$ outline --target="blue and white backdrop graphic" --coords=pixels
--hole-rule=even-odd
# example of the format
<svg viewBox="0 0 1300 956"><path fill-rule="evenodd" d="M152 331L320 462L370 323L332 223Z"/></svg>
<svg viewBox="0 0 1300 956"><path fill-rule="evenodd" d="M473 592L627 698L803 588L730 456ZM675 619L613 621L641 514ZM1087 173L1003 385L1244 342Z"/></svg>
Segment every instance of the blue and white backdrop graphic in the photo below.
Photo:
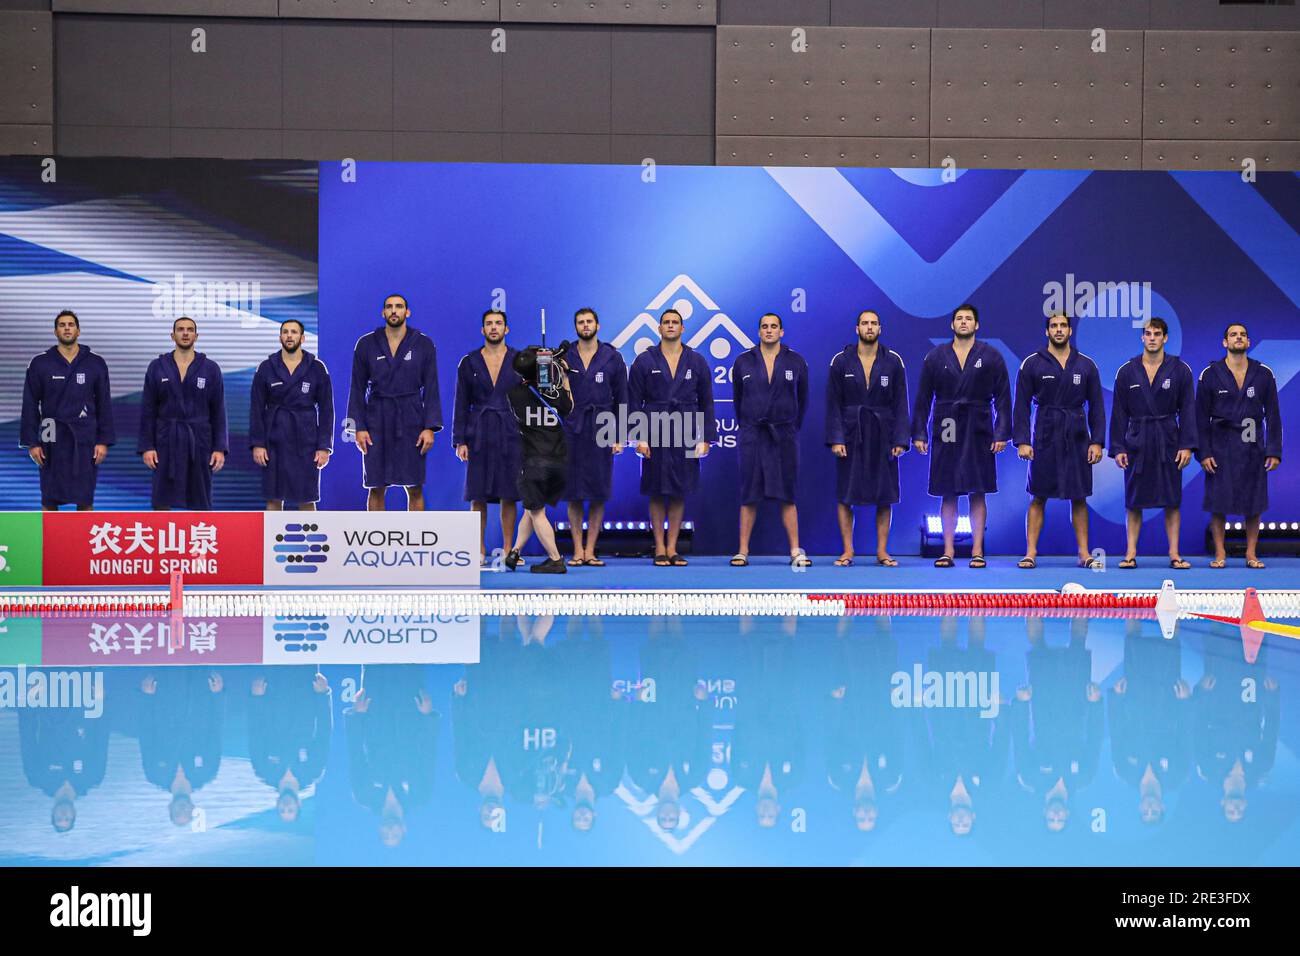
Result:
<svg viewBox="0 0 1300 956"><path fill-rule="evenodd" d="M884 343L903 356L914 395L923 352L950 337L948 313L967 300L981 310L980 335L1002 350L1013 378L1022 358L1044 345L1044 310L1053 296L1077 307L1101 283L1120 283L1077 314L1075 344L1098 362L1107 391L1119 365L1139 352L1144 304L1171 323L1170 350L1183 356L1195 373L1222 354L1221 331L1230 319L1249 323L1254 355L1274 369L1294 436L1300 405L1293 379L1300 368L1300 182L1294 174L1264 174L1253 184L1232 173L968 171L945 183L939 170L659 167L650 182L641 167L361 164L348 182L338 163L321 165L320 265L322 354L333 369L346 368L356 336L379 325L381 300L392 291L409 296L414 324L432 335L438 347L445 416L450 423L455 369L461 355L480 344L479 315L499 298L510 316L510 343L520 346L539 341L539 312L547 310L549 342L572 336L573 310L590 305L601 314L600 338L617 344L628 361L656 338L654 318L671 304L686 316L686 339L712 362L722 444L704 461L702 492L686 506L702 552L731 553L735 544L737 467L729 369L738 353L754 343L759 315L771 309L784 317L786 344L805 354L812 371L810 407L801 437L802 474L799 501L803 543L813 553L837 552L833 463L823 439L825 376L831 356L853 340L855 315L865 307L881 313ZM1004 554L1023 548L1025 465L1011 448L999 460L1000 493L991 500L989 549ZM912 451L902 461L903 502L895 511L895 550L915 552L921 516L938 508L924 492L928 461ZM1109 458L1095 470L1094 543L1111 551L1123 547L1121 474ZM444 432L431 451L429 507L460 508L463 471ZM326 475L327 504L357 508L361 501L359 454L343 445ZM638 460L629 452L616 460L615 495L606 520L644 520L646 504L637 494ZM1300 520L1300 475L1289 453L1273 478L1271 519ZM1199 468L1185 471L1184 543L1197 554L1204 528ZM1053 504L1043 545L1052 551L1073 551L1066 509ZM773 513L760 524L755 551L783 552L784 538ZM1143 551L1163 546L1155 532L1146 536Z"/></svg>

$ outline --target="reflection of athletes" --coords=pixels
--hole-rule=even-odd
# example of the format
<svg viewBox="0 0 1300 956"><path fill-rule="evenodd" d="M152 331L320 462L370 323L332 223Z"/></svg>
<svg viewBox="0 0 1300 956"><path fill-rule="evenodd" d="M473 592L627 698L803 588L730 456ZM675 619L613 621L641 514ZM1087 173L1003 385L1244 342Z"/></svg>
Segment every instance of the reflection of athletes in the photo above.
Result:
<svg viewBox="0 0 1300 956"><path fill-rule="evenodd" d="M622 355L611 344L598 341L599 321L594 309L582 308L575 313L574 322L578 340L565 357L571 373L568 378L573 401L573 412L565 421L569 459L568 482L565 493L573 542L573 556L569 565L604 566L595 554L607 501L611 495L613 455L622 454L623 445L617 442L603 447L597 440L597 417L603 414L613 414L628 401L628 371ZM582 534L583 508L589 502L587 535Z"/></svg>
<svg viewBox="0 0 1300 956"><path fill-rule="evenodd" d="M1164 352L1169 330L1165 320L1156 317L1149 319L1143 331L1143 354L1121 365L1116 377L1110 426L1110 453L1124 473L1127 541L1125 558L1117 566L1122 569L1135 568L1139 535L1145 508L1163 508L1171 569L1189 569L1191 564L1181 558L1179 542L1182 491L1181 470L1189 463L1198 443L1192 374L1189 367L1178 358Z"/></svg>
<svg viewBox="0 0 1300 956"><path fill-rule="evenodd" d="M278 791L277 810L281 819L290 823L298 818L301 807L300 791L316 782L323 774L329 750L332 725L331 693L327 679L312 666L288 666L266 669L251 681L248 709L249 758L254 772L264 783Z"/></svg>
<svg viewBox="0 0 1300 956"><path fill-rule="evenodd" d="M1201 374L1196 390L1197 430L1200 440L1197 455L1206 474L1203 509L1212 514L1210 526L1215 548L1214 569L1226 566L1224 535L1227 515L1244 515L1247 568L1264 568L1256 553L1261 516L1268 506L1267 473L1279 467L1282 447L1282 429L1277 385L1271 369L1246 355L1251 345L1245 325L1235 322L1226 328L1223 341L1226 357L1210 364Z"/></svg>
<svg viewBox="0 0 1300 956"><path fill-rule="evenodd" d="M519 434L508 399L509 390L521 381L513 367L516 351L507 345L508 323L504 312L489 309L482 314L483 346L468 353L460 361L457 372L452 439L457 457L467 463L464 498L480 516L481 547L482 559L486 562L486 533L489 504L499 503L503 552L509 552L516 519L521 448Z"/></svg>
<svg viewBox="0 0 1300 956"><path fill-rule="evenodd" d="M1004 451L1011 432L1011 399L1006 363L994 347L975 339L979 324L976 308L966 303L955 310L952 318L953 342L935 347L925 356L912 421L913 445L925 456L931 447L930 416L933 402L933 426L936 433L929 473L929 494L942 498L941 511L944 551L934 567L952 567L959 496L968 495L972 533L971 568L985 568L984 535L987 514L985 494L997 492L996 455Z"/></svg>
<svg viewBox="0 0 1300 956"><path fill-rule="evenodd" d="M50 821L55 831L62 833L74 828L77 814L75 800L103 782L108 756L109 732L108 722L101 713L87 718L82 708L24 708L18 710L18 724L23 772L30 784L53 799ZM51 678L46 686L56 686ZM56 672L46 672L53 678Z"/></svg>
<svg viewBox="0 0 1300 956"><path fill-rule="evenodd" d="M287 319L280 326L281 349L260 363L252 381L249 416L250 445L255 463L263 469L262 487L268 510L281 510L285 502L297 503L300 510L313 510L320 497L320 471L328 462L333 446L334 407L329 371L317 357L301 348L305 328L297 319Z"/></svg>
<svg viewBox="0 0 1300 956"><path fill-rule="evenodd" d="M1277 753L1281 705L1279 681L1268 673L1267 658L1269 644L1265 643L1255 664L1245 663L1240 654L1230 655L1225 647L1205 655L1205 671L1194 692L1194 753L1197 773L1221 794L1219 801L1225 819L1232 823L1241 822L1246 814L1249 791L1259 786L1273 768Z"/></svg>
<svg viewBox="0 0 1300 956"><path fill-rule="evenodd" d="M224 682L220 673L197 667L168 668L157 677L145 676L141 682L139 745L146 780L170 793L169 817L176 826L189 825L194 813L193 793L217 777L221 761L224 712L222 696Z"/></svg>
<svg viewBox="0 0 1300 956"><path fill-rule="evenodd" d="M684 497L695 492L699 483L700 459L708 454L710 443L717 440L711 373L704 356L682 343L683 319L675 309L662 312L659 328L661 343L645 349L634 361L629 376L629 411L643 411L651 422L651 441L638 442L636 451L642 457L640 491L649 497L649 508L655 551L655 566L685 566L688 562L676 552L684 509Z"/></svg>
<svg viewBox="0 0 1300 956"><path fill-rule="evenodd" d="M738 552L730 562L734 567L748 565L750 539L760 502L768 499L780 502L783 526L786 532L793 566L806 567L812 563L799 546L797 509L794 501L799 467L798 436L807 407L808 370L806 361L795 351L781 344L784 323L778 314L766 313L759 320L760 345L739 354L732 370L734 405L740 432L740 467L741 497Z"/></svg>
<svg viewBox="0 0 1300 956"><path fill-rule="evenodd" d="M386 488L396 485L405 486L409 510L424 510L423 487L426 475L426 454L433 445L435 433L443 428L435 348L431 338L406 323L411 314L405 296L389 294L383 302L384 326L362 336L355 345L347 415L356 428L355 441L363 456L363 484L368 490L367 511L384 511Z"/></svg>
<svg viewBox="0 0 1300 956"><path fill-rule="evenodd" d="M1102 459L1105 438L1106 420L1099 374L1094 362L1069 345L1073 327L1068 316L1060 314L1049 317L1046 324L1048 345L1024 360L1019 370L1015 391L1012 436L1020 457L1029 461L1027 489L1032 497L1026 521L1027 549L1018 566L1027 570L1036 567L1037 548L1048 498L1069 499L1080 567L1093 568L1100 564L1089 552L1087 499L1092 493L1092 466ZM1036 406L1031 436L1031 406Z"/></svg>
<svg viewBox="0 0 1300 956"><path fill-rule="evenodd" d="M143 389L137 450L146 466L153 470L151 499L154 510L166 511L174 507L195 510L212 510L212 476L223 468L228 448L227 424L222 373L217 363L193 349L198 337L196 322L187 317L175 319L171 336L176 346L172 352L160 355L148 365Z"/></svg>
<svg viewBox="0 0 1300 956"><path fill-rule="evenodd" d="M853 543L854 506L875 505L877 565L895 568L897 561L890 556L887 545L893 506L900 498L898 459L909 447L910 424L906 372L900 355L880 345L880 322L877 313L865 309L857 318L857 341L832 358L827 381L826 442L837 459L837 513L843 545L841 556L834 562L836 566L852 566L855 554Z"/></svg>
<svg viewBox="0 0 1300 956"><path fill-rule="evenodd" d="M34 358L28 366L24 386L20 427L20 442L40 469L42 509L55 511L62 505L72 503L80 510L92 510L98 467L115 441L108 367L102 358L79 344L79 318L66 309L55 318L57 345Z"/></svg>

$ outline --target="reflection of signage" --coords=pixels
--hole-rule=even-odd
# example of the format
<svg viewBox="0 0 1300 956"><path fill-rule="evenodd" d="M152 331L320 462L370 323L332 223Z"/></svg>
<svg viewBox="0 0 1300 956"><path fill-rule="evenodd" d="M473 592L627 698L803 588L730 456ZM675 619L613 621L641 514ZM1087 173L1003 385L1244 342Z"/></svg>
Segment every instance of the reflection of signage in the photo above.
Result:
<svg viewBox="0 0 1300 956"><path fill-rule="evenodd" d="M43 514L43 583L48 586L168 584L173 571L183 573L187 584L260 585L261 571L255 550L247 546L250 541L261 541L262 512L200 512L179 514L144 512L51 512Z"/></svg>
<svg viewBox="0 0 1300 956"><path fill-rule="evenodd" d="M206 617L202 618L132 615L86 615L66 618L52 617L43 621L42 662L46 665L91 664L102 666L228 664L260 663L262 655L262 619L258 617Z"/></svg>
<svg viewBox="0 0 1300 956"><path fill-rule="evenodd" d="M478 663L479 659L479 616L463 614L358 614L354 615L280 615L264 618L262 662L270 664L310 662L316 664L366 663L423 664Z"/></svg>
<svg viewBox="0 0 1300 956"><path fill-rule="evenodd" d="M406 512L390 514L373 512L314 512L306 524L300 514L268 513L265 517L263 571L265 584L376 586L461 586L478 584L478 519L471 511L459 512Z"/></svg>

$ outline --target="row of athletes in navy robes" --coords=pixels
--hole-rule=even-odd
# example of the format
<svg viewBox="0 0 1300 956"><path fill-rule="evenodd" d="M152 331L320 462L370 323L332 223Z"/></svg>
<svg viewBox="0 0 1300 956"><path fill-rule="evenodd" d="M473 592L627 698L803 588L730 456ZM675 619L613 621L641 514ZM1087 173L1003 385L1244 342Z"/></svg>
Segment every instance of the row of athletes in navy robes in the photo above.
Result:
<svg viewBox="0 0 1300 956"><path fill-rule="evenodd" d="M1089 564L1086 499L1091 493L1091 467L1102 458L1106 422L1096 364L1070 346L1071 320L1061 315L1047 320L1047 346L1024 361L1018 375L1014 415L1006 366L996 349L977 339L977 309L963 304L952 316L953 341L926 354L915 404L910 407L902 358L880 344L880 317L868 309L857 320L857 341L833 358L829 377L825 441L837 459L837 501L844 548L837 565L853 563L853 507L876 506L877 563L895 565L886 548L891 506L899 500L897 459L911 447L932 455L928 493L941 498L945 553L935 564L951 567L958 496L970 496L974 566L982 567L986 494L997 491L995 457L1011 439L1029 465L1028 549L1020 565L1032 568L1047 498L1071 500L1081 564ZM1129 536L1123 567L1134 567L1143 508L1164 508L1172 566L1185 568L1177 547L1182 470L1195 452L1207 474L1205 498L1220 567L1225 515L1247 516L1247 561L1257 567L1258 516L1267 506L1266 474L1281 462L1281 428L1276 383L1269 368L1246 356L1250 339L1241 323L1225 330L1225 357L1207 367L1194 391L1190 368L1164 351L1168 326L1155 317L1143 331L1143 353L1118 371L1109 440L1112 455L1124 470ZM566 423L570 464L566 494L572 528L581 529L587 506L587 535L575 533L573 563L600 563L595 552L619 443L598 440L598 415L620 408L698 416L704 429L692 448L636 446L642 462L640 491L649 497L657 564L685 564L675 551L686 499L698 486L700 463L717 437L709 363L682 342L683 318L671 308L660 316L660 343L640 354L629 371L617 349L599 341L597 313L585 308L575 315L576 346L569 352L574 408ZM381 509L386 488L403 485L412 508L422 508L426 456L442 423L434 344L410 325L406 298L395 294L384 301L384 326L357 340L348 402L372 509ZM32 361L26 378L20 441L41 468L42 506L91 506L97 467L114 441L106 364L78 343L79 320L67 311L55 319L58 344ZM174 350L151 361L146 376L137 451L153 471L153 507L211 508L211 479L228 452L221 370L196 348L197 326L183 317L173 324ZM799 544L794 496L799 466L796 438L807 408L807 364L782 343L782 319L770 313L759 320L759 345L739 356L732 371L742 479L739 551L731 562L743 566L758 504L770 498L781 502L793 563L808 563ZM250 438L269 508L287 501L310 509L319 498L319 471L331 455L334 412L329 374L321 360L302 350L303 326L288 319L280 329L281 349L259 365L251 391ZM466 467L465 500L485 517L488 503L499 503L507 549L514 520L520 468L518 430L506 395L517 382L505 314L490 310L482 316L483 347L467 354L458 365L452 441Z"/></svg>

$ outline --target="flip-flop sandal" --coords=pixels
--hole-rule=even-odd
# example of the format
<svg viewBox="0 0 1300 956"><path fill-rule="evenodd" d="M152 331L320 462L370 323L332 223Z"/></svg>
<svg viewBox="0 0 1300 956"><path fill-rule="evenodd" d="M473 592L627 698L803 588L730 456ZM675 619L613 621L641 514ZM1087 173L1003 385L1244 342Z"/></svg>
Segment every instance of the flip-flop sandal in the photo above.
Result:
<svg viewBox="0 0 1300 956"><path fill-rule="evenodd" d="M1169 566L1172 569L1181 570L1190 569L1191 565L1190 563L1182 559L1170 559Z"/></svg>
<svg viewBox="0 0 1300 956"><path fill-rule="evenodd" d="M839 567L848 567L854 565L854 559L841 557L836 559L833 563L834 566Z"/></svg>
<svg viewBox="0 0 1300 956"><path fill-rule="evenodd" d="M1023 569L1032 569L1036 568L1036 558L1025 557L1018 562L1017 567Z"/></svg>
<svg viewBox="0 0 1300 956"><path fill-rule="evenodd" d="M584 563L586 566L597 567L605 567L607 563L597 557L593 556L593 557L585 559Z"/></svg>
<svg viewBox="0 0 1300 956"><path fill-rule="evenodd" d="M950 556L945 555L940 557L933 562L933 566L937 568L950 568L954 567L954 559Z"/></svg>
<svg viewBox="0 0 1300 956"><path fill-rule="evenodd" d="M744 567L749 565L748 556L742 553L736 553L730 561L730 565L734 567Z"/></svg>
<svg viewBox="0 0 1300 956"><path fill-rule="evenodd" d="M889 558L877 558L875 563L879 566L888 567L898 567L898 561L891 557Z"/></svg>
<svg viewBox="0 0 1300 956"><path fill-rule="evenodd" d="M1090 557L1086 559L1080 558L1077 562L1077 567L1089 570L1096 570L1103 567L1102 562L1098 559L1094 557Z"/></svg>
<svg viewBox="0 0 1300 956"><path fill-rule="evenodd" d="M1208 567L1212 569L1222 569L1226 568L1226 559L1224 560L1213 560L1209 563Z"/></svg>
<svg viewBox="0 0 1300 956"><path fill-rule="evenodd" d="M972 556L967 566L974 569L982 569L986 567L987 563L985 559L982 555L977 556Z"/></svg>
<svg viewBox="0 0 1300 956"><path fill-rule="evenodd" d="M1127 558L1120 561L1117 566L1120 569L1135 569L1138 567L1136 558Z"/></svg>
<svg viewBox="0 0 1300 956"><path fill-rule="evenodd" d="M805 555L807 554L802 551L791 555L790 562L790 566L795 567L811 567L813 562Z"/></svg>
<svg viewBox="0 0 1300 956"><path fill-rule="evenodd" d="M1263 569L1267 567L1265 563L1257 559L1246 561L1246 567L1252 569Z"/></svg>
<svg viewBox="0 0 1300 956"><path fill-rule="evenodd" d="M672 566L688 566L689 562L678 554L671 554L673 555L668 555L668 557Z"/></svg>
<svg viewBox="0 0 1300 956"><path fill-rule="evenodd" d="M664 554L656 554L653 559L653 563L655 566L664 567L671 566L672 563L668 555Z"/></svg>
<svg viewBox="0 0 1300 956"><path fill-rule="evenodd" d="M571 558L566 561L566 564L571 567L577 567L582 566L586 563L584 559L580 558Z"/></svg>

